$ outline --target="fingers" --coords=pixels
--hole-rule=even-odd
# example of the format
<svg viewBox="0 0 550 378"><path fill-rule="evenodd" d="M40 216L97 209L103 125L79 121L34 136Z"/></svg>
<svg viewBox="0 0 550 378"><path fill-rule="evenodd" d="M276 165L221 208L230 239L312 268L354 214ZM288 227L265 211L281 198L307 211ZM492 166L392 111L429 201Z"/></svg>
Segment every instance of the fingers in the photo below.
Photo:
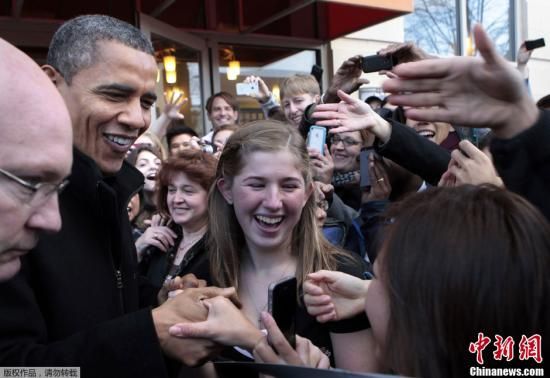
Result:
<svg viewBox="0 0 550 378"><path fill-rule="evenodd" d="M472 159L479 162L484 162L488 160L486 155L479 149L468 140L462 140L459 144L459 148L467 155Z"/></svg>
<svg viewBox="0 0 550 378"><path fill-rule="evenodd" d="M203 287L205 288L193 289L194 290L198 290L200 294L203 298L210 298L218 296L222 296L227 298L231 300L236 307L241 308L241 304L238 298L237 293L234 287L225 288L213 287Z"/></svg>
<svg viewBox="0 0 550 378"><path fill-rule="evenodd" d="M303 292L313 296L319 295L323 295L324 293L323 289L313 281L308 278L309 279L305 281L303 285Z"/></svg>
<svg viewBox="0 0 550 378"><path fill-rule="evenodd" d="M253 350L253 354L256 362L265 363L276 364L280 363L280 359L275 352L271 347L268 342L267 337L263 337L255 346Z"/></svg>
<svg viewBox="0 0 550 378"><path fill-rule="evenodd" d="M179 323L174 325L169 328L169 335L177 337L202 338L210 338L212 337L208 323L209 322L198 322L194 323Z"/></svg>
<svg viewBox="0 0 550 378"><path fill-rule="evenodd" d="M425 79L432 78L440 78L445 76L449 73L450 65L449 60L443 59L429 59L420 61L399 64L392 69L393 73L402 78L421 78ZM391 80L387 80L382 86L385 91L393 92L386 89L390 83L387 83Z"/></svg>
<svg viewBox="0 0 550 378"><path fill-rule="evenodd" d="M343 91L342 90L338 90L337 93L338 97L343 101L346 103L351 104L353 104L360 101L349 95Z"/></svg>
<svg viewBox="0 0 550 378"><path fill-rule="evenodd" d="M397 92L430 92L439 91L441 88L441 80L437 79L425 78L419 80L409 79L409 80L398 78L399 79L386 80L384 89L390 92L400 94Z"/></svg>
<svg viewBox="0 0 550 378"><path fill-rule="evenodd" d="M266 328L268 334L268 338L270 342L274 349L282 360L289 364L300 365L300 359L293 348L288 342L278 327L275 321L270 314L266 312L261 313L262 322Z"/></svg>
<svg viewBox="0 0 550 378"><path fill-rule="evenodd" d="M338 272L331 271L327 270L319 270L319 271L312 273L308 274L308 279L311 279L315 281L323 281L330 284L331 283L335 283L337 279L338 275Z"/></svg>
<svg viewBox="0 0 550 378"><path fill-rule="evenodd" d="M296 351L304 364L311 367L318 368L322 368L326 369L330 367L330 362L327 356L309 340L297 335L296 338Z"/></svg>
<svg viewBox="0 0 550 378"><path fill-rule="evenodd" d="M492 65L501 65L503 58L501 58L487 34L483 28L480 24L476 24L473 28L473 32L475 44L481 55L487 64Z"/></svg>

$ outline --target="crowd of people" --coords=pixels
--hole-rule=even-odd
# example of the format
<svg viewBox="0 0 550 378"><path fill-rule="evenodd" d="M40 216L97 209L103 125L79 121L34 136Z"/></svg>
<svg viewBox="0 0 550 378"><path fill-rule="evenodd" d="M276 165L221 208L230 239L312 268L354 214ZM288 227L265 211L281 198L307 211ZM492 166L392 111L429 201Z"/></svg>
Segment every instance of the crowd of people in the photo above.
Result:
<svg viewBox="0 0 550 378"><path fill-rule="evenodd" d="M342 62L324 94L314 76L296 74L282 81L280 104L260 76L246 77L245 82L258 84L255 96L266 119L240 125L237 98L223 91L208 98L205 110L214 129L204 137L188 126L179 110L186 100L180 93L171 95L158 119L151 120L157 71L152 44L136 27L106 15L79 16L64 23L52 37L46 65L38 67L29 57L1 39L0 82L10 93L1 99L0 158L0 366L77 366L84 377L223 377L215 361L259 362L422 377L468 377L471 368L541 368L550 321L550 207L546 197L550 190L550 113L535 104L525 84L524 70L512 67L498 53L479 24L472 29L480 57L433 58L411 43L391 45L378 54L395 56L397 63L382 86L388 97L373 96L364 101L351 96L363 83L360 55ZM292 346L268 311L268 287L288 276L297 278L295 322L296 343ZM506 339L529 352L496 356L482 345L483 335L498 340ZM460 138L459 127L490 129L482 145ZM319 149L306 143L312 126L326 128L326 144Z"/></svg>

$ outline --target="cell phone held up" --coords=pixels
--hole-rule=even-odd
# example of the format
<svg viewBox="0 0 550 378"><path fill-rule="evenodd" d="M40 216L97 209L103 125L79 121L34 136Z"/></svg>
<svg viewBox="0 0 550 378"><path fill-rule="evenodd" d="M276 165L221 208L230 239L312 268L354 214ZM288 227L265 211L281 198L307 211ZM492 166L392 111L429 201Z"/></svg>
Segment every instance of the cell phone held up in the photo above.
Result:
<svg viewBox="0 0 550 378"><path fill-rule="evenodd" d="M397 63L397 59L392 55L380 55L376 55L366 56L361 59L362 68L363 72L367 73L376 72L383 70L391 70Z"/></svg>
<svg viewBox="0 0 550 378"><path fill-rule="evenodd" d="M526 50L530 51L536 49L536 48L540 48L545 46L545 42L544 38L538 38L540 39L530 40L526 40L525 42L525 46Z"/></svg>
<svg viewBox="0 0 550 378"><path fill-rule="evenodd" d="M369 157L375 151L370 147L365 147L361 149L359 158L360 166L360 188L362 191L369 190L371 186L371 182L369 170Z"/></svg>
<svg viewBox="0 0 550 378"><path fill-rule="evenodd" d="M296 333L295 329L296 321L297 297L297 279L294 277L287 277L270 285L268 291L268 310L274 319L277 325L291 346L295 349L296 343Z"/></svg>
<svg viewBox="0 0 550 378"><path fill-rule="evenodd" d="M326 142L326 128L319 126L311 126L308 133L307 137L306 144L308 148L312 148L320 152L321 155L324 155L324 146Z"/></svg>
<svg viewBox="0 0 550 378"><path fill-rule="evenodd" d="M259 91L258 82L251 82L249 83L237 83L236 86L236 93L237 95L248 96L258 95Z"/></svg>

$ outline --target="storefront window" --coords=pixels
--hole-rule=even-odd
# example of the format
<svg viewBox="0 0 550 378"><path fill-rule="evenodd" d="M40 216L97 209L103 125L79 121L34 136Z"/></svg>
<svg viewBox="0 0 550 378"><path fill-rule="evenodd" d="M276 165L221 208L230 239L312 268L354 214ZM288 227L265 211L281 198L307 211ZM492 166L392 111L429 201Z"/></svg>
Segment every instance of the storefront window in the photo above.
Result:
<svg viewBox="0 0 550 378"><path fill-rule="evenodd" d="M515 50L514 35L514 12L512 0L415 0L415 12L405 17L405 39L412 41L428 52L442 56L449 55L472 55L476 52L472 50L471 35L462 36L465 42L461 47L460 29L470 31L475 22L482 24L496 45L499 52L509 59L513 59ZM466 20L460 20L459 14L466 14ZM462 29L461 22L466 22L464 29Z"/></svg>
<svg viewBox="0 0 550 378"><path fill-rule="evenodd" d="M250 96L237 96L235 84L243 82L247 76L253 75L261 77L273 93L277 100L278 93L281 83L285 78L295 74L309 74L313 65L317 63L315 50L308 50L287 48L232 45L219 44L219 77L221 90L229 93L237 97L240 109L239 116L241 124L263 118L263 114L257 101ZM239 61L239 72L235 77L229 65L231 61Z"/></svg>
<svg viewBox="0 0 550 378"><path fill-rule="evenodd" d="M468 31L476 23L482 24L492 40L495 44L499 53L509 59L514 59L514 53L515 47L513 41L513 11L510 0L467 0L467 21Z"/></svg>
<svg viewBox="0 0 550 378"><path fill-rule="evenodd" d="M460 52L460 48L457 30L457 9L455 0L415 0L415 12L405 17L405 39L416 43L421 48L430 53L442 56L449 55L458 55Z"/></svg>

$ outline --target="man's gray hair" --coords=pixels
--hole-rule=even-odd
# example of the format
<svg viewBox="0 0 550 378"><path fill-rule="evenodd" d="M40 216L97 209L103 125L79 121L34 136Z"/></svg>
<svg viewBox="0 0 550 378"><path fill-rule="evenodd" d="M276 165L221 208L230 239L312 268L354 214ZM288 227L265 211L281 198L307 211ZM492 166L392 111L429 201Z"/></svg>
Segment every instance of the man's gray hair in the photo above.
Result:
<svg viewBox="0 0 550 378"><path fill-rule="evenodd" d="M55 33L50 44L47 59L47 64L52 65L62 76L69 85L73 77L81 70L91 66L95 63L98 41L114 41L143 52L153 55L154 51L151 42L139 29L128 23L106 15L85 15L68 20Z"/></svg>

